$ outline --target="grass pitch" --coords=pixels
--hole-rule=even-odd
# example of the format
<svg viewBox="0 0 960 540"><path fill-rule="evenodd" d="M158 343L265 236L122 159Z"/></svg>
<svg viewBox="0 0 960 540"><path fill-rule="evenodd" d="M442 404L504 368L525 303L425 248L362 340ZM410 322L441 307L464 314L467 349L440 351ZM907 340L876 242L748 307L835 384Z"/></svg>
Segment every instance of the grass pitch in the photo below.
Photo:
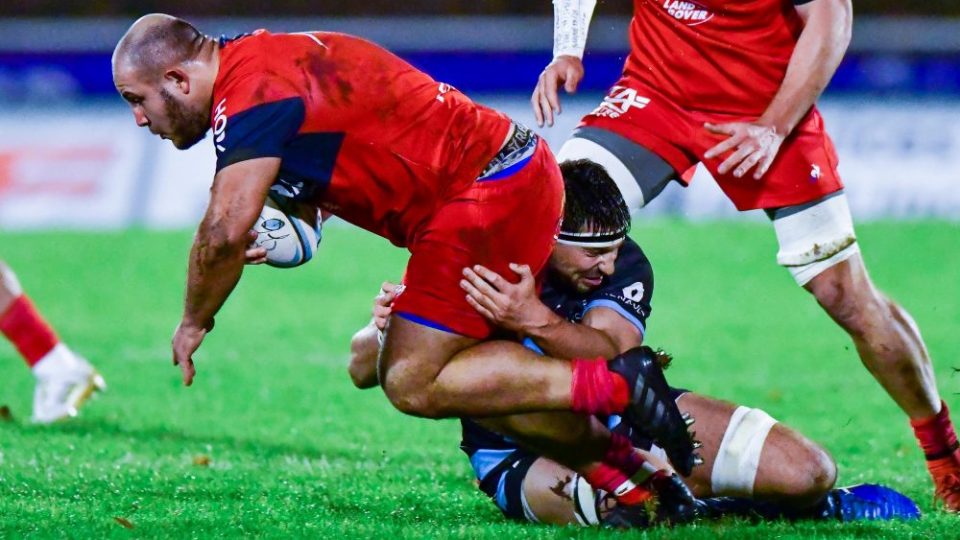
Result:
<svg viewBox="0 0 960 540"><path fill-rule="evenodd" d="M171 365L169 341L180 314L189 233L122 232L113 234L3 233L3 257L15 268L28 292L68 344L91 359L111 386L73 421L45 428L28 424L33 380L9 344L0 342L0 404L9 405L14 419L0 422L0 537L174 538L257 536L271 537L518 538L617 537L626 533L508 523L473 485L471 470L460 451L458 422L412 419L394 411L378 390L354 391L345 372L349 336L367 321L371 301L381 281L400 277L406 254L367 233L344 227L328 230L317 260L300 269L249 268L196 359L199 373L192 389L181 387L179 371ZM668 375L674 384L762 408L826 446L840 463L840 485L865 481L889 483L917 499L926 514L920 522L878 524L748 523L731 521L627 534L652 538L956 537L959 518L932 511L930 483L905 419L861 366L847 338L773 260L777 245L767 224L695 224L661 221L637 224L633 233L651 258L657 277L648 342L671 350L677 357ZM942 394L960 411L952 365L960 366L960 258L958 225L932 222L864 225L858 228L867 263L878 285L908 308L920 326L935 362Z"/></svg>

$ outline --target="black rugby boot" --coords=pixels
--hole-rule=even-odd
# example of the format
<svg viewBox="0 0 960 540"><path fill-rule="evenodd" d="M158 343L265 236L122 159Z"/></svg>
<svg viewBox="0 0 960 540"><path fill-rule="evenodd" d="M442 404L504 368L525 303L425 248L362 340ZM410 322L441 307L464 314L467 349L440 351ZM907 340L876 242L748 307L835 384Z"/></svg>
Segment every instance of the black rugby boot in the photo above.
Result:
<svg viewBox="0 0 960 540"><path fill-rule="evenodd" d="M664 376L658 356L665 353L658 353L646 345L628 350L608 361L608 369L622 376L627 382L629 394L629 402L625 410L624 417L633 427L650 435L653 440L665 450L674 468L684 476L689 476L694 466L702 462L702 458L694 452L699 446L688 431L687 427L694 420L681 414Z"/></svg>
<svg viewBox="0 0 960 540"><path fill-rule="evenodd" d="M609 527L618 528L645 528L657 525L670 526L689 522L698 517L697 502L689 489L677 474L667 474L661 471L655 474L649 482L649 486L656 495L646 503L631 506L617 505L602 519L602 524Z"/></svg>

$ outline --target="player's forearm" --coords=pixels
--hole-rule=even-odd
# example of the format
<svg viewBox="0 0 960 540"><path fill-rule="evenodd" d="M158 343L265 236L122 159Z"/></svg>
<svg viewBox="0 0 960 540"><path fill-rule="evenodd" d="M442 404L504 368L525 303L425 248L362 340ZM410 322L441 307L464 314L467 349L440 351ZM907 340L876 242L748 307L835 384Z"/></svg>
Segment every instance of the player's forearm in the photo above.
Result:
<svg viewBox="0 0 960 540"><path fill-rule="evenodd" d="M554 12L554 39L553 48L554 58L564 55L582 58L586 43L590 21L596 5L596 0L553 0Z"/></svg>
<svg viewBox="0 0 960 540"><path fill-rule="evenodd" d="M547 320L544 324L527 328L524 333L534 341L547 355L560 358L599 357L611 358L621 352L606 333L585 325L573 323L551 312L552 317Z"/></svg>
<svg viewBox="0 0 960 540"><path fill-rule="evenodd" d="M245 253L249 240L249 234L263 207L269 188L279 171L280 158L258 158L240 162L224 167L215 176L206 213L198 229L190 256L183 323L202 328L211 328L214 317L240 279L245 262Z"/></svg>
<svg viewBox="0 0 960 540"><path fill-rule="evenodd" d="M351 357L348 369L351 379L356 387L362 389L371 388L378 385L377 365L380 348L378 330L372 322L360 330L354 335L351 341Z"/></svg>
<svg viewBox="0 0 960 540"><path fill-rule="evenodd" d="M183 319L184 323L201 328L211 328L214 317L239 281L245 263L244 254L246 246L245 235L229 235L204 221L198 232L191 250Z"/></svg>
<svg viewBox="0 0 960 540"><path fill-rule="evenodd" d="M805 25L790 59L784 80L779 90L758 123L775 127L778 133L788 135L806 114L826 87L838 67L850 41L852 22L852 8L850 0L815 0L810 5L801 7L805 20Z"/></svg>

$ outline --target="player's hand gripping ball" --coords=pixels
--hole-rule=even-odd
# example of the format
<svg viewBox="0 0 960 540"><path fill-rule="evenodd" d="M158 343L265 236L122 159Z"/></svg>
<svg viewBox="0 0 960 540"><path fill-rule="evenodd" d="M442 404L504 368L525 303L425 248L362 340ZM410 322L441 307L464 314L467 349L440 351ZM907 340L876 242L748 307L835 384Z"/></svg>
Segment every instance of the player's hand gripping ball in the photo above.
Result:
<svg viewBox="0 0 960 540"><path fill-rule="evenodd" d="M321 240L321 221L317 208L310 205L300 204L270 193L253 230L257 233L257 238L250 247L263 247L266 251L266 264L276 267L285 268L295 267L304 264L312 258Z"/></svg>

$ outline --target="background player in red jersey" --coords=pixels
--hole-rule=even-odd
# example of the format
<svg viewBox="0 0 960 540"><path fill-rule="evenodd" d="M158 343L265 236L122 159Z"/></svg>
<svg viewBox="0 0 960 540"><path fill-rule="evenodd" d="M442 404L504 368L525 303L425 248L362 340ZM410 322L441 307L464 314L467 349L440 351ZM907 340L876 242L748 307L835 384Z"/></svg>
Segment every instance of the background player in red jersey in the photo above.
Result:
<svg viewBox="0 0 960 540"><path fill-rule="evenodd" d="M489 416L542 411L623 412L630 423L643 425L670 453L678 470L688 473L695 461L692 440L655 364L641 351L611 359L570 360L539 357L514 342L488 340L494 326L469 305L459 285L462 267L480 264L506 275L510 262L526 264L536 273L545 265L558 229L562 208L563 188L559 170L546 144L530 131L421 72L384 49L351 35L319 32L277 35L261 31L231 39L211 39L183 20L165 15L149 15L138 20L119 42L112 58L115 86L132 109L137 124L185 149L200 141L211 126L218 160L210 201L190 254L184 313L173 339L173 358L188 386L196 375L192 357L214 324L214 317L240 278L251 228L269 192L320 208L411 250L404 280L406 291L391 315L378 365L385 395L403 412L424 417ZM624 504L648 499L651 491L630 481L644 463L625 439L593 426L585 415L576 430L545 434L531 421L530 434L601 488L616 493Z"/></svg>
<svg viewBox="0 0 960 540"><path fill-rule="evenodd" d="M837 157L814 103L833 75L849 43L852 21L851 0L795 1L795 8L779 0L756 0L741 2L635 0L630 30L631 49L622 77L597 109L587 115L557 156L560 160L588 158L607 167L634 211L656 197L665 185L701 161L739 210L764 208L772 220L780 246L777 259L851 337L865 366L909 417L935 484L937 496L950 511L960 511L960 451L946 404L939 397L927 349L910 314L875 288L866 272L837 170ZM531 100L537 121L552 124L553 114L560 113L558 87L574 92L584 72L581 60L594 0L555 0L554 60L541 75Z"/></svg>
<svg viewBox="0 0 960 540"><path fill-rule="evenodd" d="M514 284L486 268L466 269L463 286L473 304L486 318L512 333L532 349L560 356L610 355L642 344L652 309L654 278L652 266L639 246L626 235L631 217L614 183L601 167L587 160L561 163L566 190L565 211L561 236L551 255L542 291L538 293L528 267L513 267L521 281ZM920 513L910 499L884 486L864 485L833 489L837 466L824 449L758 409L728 403L685 390L673 389L680 409L698 420L694 426L703 444L704 465L696 468L688 480L693 493L701 499L704 516L737 515L843 520L917 518ZM518 421L502 418L478 420L461 419L463 436L460 447L469 457L480 487L508 518L544 523L596 525L604 522L614 503L605 492L590 489L576 472L487 429L500 423ZM394 300L403 292L393 283L385 283L374 302L372 322L355 334L351 344L350 377L359 389L377 386L378 331L384 328ZM630 434L634 445L652 453L663 468L663 452L638 431ZM613 429L624 428L616 415L597 419ZM597 227L614 234L592 235ZM719 500L713 497L738 497Z"/></svg>
<svg viewBox="0 0 960 540"><path fill-rule="evenodd" d="M34 396L32 420L37 423L48 423L75 416L80 406L95 392L105 388L104 380L87 361L76 354L60 341L50 326L37 310L30 299L24 292L15 274L4 262L0 260L0 331L15 347L27 363L37 380Z"/></svg>

